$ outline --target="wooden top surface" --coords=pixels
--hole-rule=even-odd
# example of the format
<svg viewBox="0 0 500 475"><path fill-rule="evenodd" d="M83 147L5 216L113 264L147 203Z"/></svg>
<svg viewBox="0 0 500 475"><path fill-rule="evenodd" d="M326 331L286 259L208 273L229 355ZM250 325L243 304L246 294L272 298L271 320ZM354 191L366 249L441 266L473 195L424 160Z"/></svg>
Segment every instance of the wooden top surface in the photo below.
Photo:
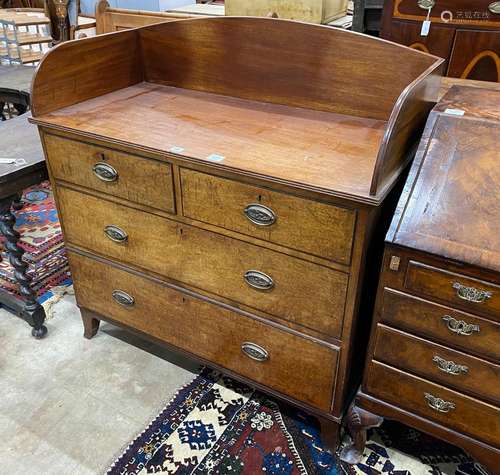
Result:
<svg viewBox="0 0 500 475"><path fill-rule="evenodd" d="M25 114L16 118L2 122L0 122L0 158L6 158L21 159L24 161L13 164L0 164L0 185L35 169L44 167L45 160L36 125L29 124L28 120L29 114Z"/></svg>
<svg viewBox="0 0 500 475"><path fill-rule="evenodd" d="M153 151L172 152L177 155L265 177L344 197L351 197L372 202L377 198L368 194L377 155L386 125L385 121L264 103L148 83L142 83L37 117L37 122Z"/></svg>
<svg viewBox="0 0 500 475"><path fill-rule="evenodd" d="M410 189L395 229L389 233L388 239L397 244L476 266L500 272L500 150L498 144L498 136L500 129L500 91L455 86L434 109L419 149L412 173L417 177ZM464 110L464 116L453 115L449 108Z"/></svg>

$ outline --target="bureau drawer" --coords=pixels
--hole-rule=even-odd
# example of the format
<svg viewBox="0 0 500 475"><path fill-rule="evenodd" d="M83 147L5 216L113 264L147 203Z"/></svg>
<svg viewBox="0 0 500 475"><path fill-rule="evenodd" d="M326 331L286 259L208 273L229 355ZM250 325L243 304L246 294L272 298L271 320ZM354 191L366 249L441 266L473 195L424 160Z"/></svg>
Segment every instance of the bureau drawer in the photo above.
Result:
<svg viewBox="0 0 500 475"><path fill-rule="evenodd" d="M496 360L500 360L500 348L498 344L500 340L500 324L466 313L462 312L390 289L384 288L381 316L382 321L415 333L419 335L444 344Z"/></svg>
<svg viewBox="0 0 500 475"><path fill-rule="evenodd" d="M459 274L450 272L413 261L410 260L405 280L405 288L430 297L440 299L466 309L475 313L491 315L500 321L500 286L487 282L475 279Z"/></svg>
<svg viewBox="0 0 500 475"><path fill-rule="evenodd" d="M442 386L375 361L373 361L367 366L365 392L384 401L453 429L484 441L491 445L500 446L500 409L494 406L445 388Z"/></svg>
<svg viewBox="0 0 500 475"><path fill-rule="evenodd" d="M296 399L329 412L337 364L338 352L337 348L322 344L250 318L200 299L172 289L156 281L150 280L69 251L69 257L79 305L146 333Z"/></svg>
<svg viewBox="0 0 500 475"><path fill-rule="evenodd" d="M181 169L182 198L184 216L288 247L348 265L350 261L356 214L354 211L238 182L233 180L225 179L187 169Z"/></svg>
<svg viewBox="0 0 500 475"><path fill-rule="evenodd" d="M496 364L455 351L445 347L394 329L379 324L377 328L374 352L374 359L421 376L463 392L475 395L481 399L485 399L497 404L500 403L500 366Z"/></svg>
<svg viewBox="0 0 500 475"><path fill-rule="evenodd" d="M296 258L195 227L133 209L59 186L58 197L66 241L70 243L129 264L148 270L177 281L313 329L339 337L343 316L348 276L343 273ZM127 234L123 243L112 240L117 228ZM111 229L111 240L103 231L110 225L117 227Z"/></svg>
<svg viewBox="0 0 500 475"><path fill-rule="evenodd" d="M89 144L52 135L45 134L44 139L46 152L48 157L51 173L55 179L62 180L144 205L170 212L175 212L171 164L141 157L99 146Z"/></svg>

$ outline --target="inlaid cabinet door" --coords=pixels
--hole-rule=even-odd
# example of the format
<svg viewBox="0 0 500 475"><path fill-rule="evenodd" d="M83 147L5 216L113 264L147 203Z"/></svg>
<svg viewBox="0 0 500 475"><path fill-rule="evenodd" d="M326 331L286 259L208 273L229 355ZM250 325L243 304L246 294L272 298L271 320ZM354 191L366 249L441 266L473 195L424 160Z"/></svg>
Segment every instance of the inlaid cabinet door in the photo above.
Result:
<svg viewBox="0 0 500 475"><path fill-rule="evenodd" d="M421 21L425 19L428 11L427 8L431 6L430 17L432 21L440 22L457 25L463 24L481 26L493 26L500 21L500 15L498 11L498 6L496 0L394 0L392 13L394 18Z"/></svg>
<svg viewBox="0 0 500 475"><path fill-rule="evenodd" d="M447 76L476 80L500 82L500 31L457 30L448 69Z"/></svg>
<svg viewBox="0 0 500 475"><path fill-rule="evenodd" d="M382 35L385 39L428 53L447 59L451 53L453 42L455 32L453 28L445 27L432 22L429 32L427 36L421 36L421 32L422 22L393 21L390 23L390 31L384 31Z"/></svg>

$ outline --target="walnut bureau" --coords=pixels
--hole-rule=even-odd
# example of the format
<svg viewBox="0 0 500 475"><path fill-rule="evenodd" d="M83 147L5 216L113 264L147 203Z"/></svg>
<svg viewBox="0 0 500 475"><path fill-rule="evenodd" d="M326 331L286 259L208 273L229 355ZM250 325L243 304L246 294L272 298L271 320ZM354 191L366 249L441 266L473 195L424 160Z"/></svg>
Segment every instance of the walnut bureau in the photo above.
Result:
<svg viewBox="0 0 500 475"><path fill-rule="evenodd" d="M65 43L53 49L40 64L33 84L32 119L39 126L69 253L78 304L81 308L86 338L94 336L100 319L112 321L149 336L322 416L335 430L360 378L359 310L366 255L383 242L374 238L392 191L399 184L426 117L436 99L443 65L441 59L384 41L326 27L282 20L242 18L208 18L177 21Z"/></svg>
<svg viewBox="0 0 500 475"><path fill-rule="evenodd" d="M500 127L500 90L453 86L431 113L406 186L387 237L368 358L362 385L348 418L356 444L343 454L346 459L354 463L364 448L366 426L379 425L381 416L396 419L463 448L489 469L491 474L498 474L500 458L500 274L500 157L497 140Z"/></svg>

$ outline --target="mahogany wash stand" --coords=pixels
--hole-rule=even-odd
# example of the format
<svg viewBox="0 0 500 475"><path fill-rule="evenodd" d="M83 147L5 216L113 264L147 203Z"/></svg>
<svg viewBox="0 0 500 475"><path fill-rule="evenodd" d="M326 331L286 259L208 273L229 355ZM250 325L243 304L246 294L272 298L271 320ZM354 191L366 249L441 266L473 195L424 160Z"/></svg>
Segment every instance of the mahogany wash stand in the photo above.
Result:
<svg viewBox="0 0 500 475"><path fill-rule="evenodd" d="M397 190L439 88L443 60L386 41L328 27L274 19L227 17L176 21L60 44L42 60L32 85L32 120L39 126L67 246L86 338L95 336L100 320L107 320L147 336L318 415L326 428L328 441L335 448L341 419L360 379L371 311L360 312L361 305L371 299L362 293L365 271L383 244L382 228L393 190Z"/></svg>

